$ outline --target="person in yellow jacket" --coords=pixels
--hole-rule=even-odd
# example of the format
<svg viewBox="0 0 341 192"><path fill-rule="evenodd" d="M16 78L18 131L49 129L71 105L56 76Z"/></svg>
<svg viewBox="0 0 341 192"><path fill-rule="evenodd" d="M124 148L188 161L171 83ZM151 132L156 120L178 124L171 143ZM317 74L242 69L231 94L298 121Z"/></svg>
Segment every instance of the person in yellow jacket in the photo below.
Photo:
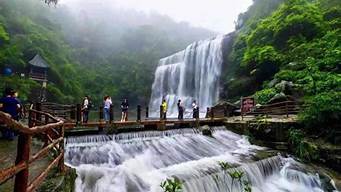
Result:
<svg viewBox="0 0 341 192"><path fill-rule="evenodd" d="M163 101L161 105L162 107L162 119L166 120L164 119L166 119L167 107L167 103L165 99L163 99Z"/></svg>

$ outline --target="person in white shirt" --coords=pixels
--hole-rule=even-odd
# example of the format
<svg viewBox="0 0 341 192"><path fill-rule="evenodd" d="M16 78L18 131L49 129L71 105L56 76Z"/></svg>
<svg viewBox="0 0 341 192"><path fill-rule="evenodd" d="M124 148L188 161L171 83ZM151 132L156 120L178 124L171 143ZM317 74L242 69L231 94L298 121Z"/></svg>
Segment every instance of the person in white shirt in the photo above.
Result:
<svg viewBox="0 0 341 192"><path fill-rule="evenodd" d="M110 110L112 103L111 97L110 96L106 96L105 98L104 96L104 118L106 122L109 122L110 118Z"/></svg>
<svg viewBox="0 0 341 192"><path fill-rule="evenodd" d="M83 100L82 113L83 119L83 123L87 123L88 122L89 108L89 100L88 96L85 96Z"/></svg>

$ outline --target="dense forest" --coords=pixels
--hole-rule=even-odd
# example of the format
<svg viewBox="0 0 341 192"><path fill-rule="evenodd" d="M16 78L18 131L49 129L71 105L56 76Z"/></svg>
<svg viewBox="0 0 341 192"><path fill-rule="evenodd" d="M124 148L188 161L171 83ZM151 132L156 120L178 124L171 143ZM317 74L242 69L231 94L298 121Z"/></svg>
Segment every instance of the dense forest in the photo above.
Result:
<svg viewBox="0 0 341 192"><path fill-rule="evenodd" d="M232 101L238 100L241 96L254 95L258 103L266 104L273 98L286 96L304 102L305 109L299 116L307 127L306 131L319 135L332 136L336 130L340 128L339 121L341 118L341 3L337 0L278 0L274 1L268 0L256 0L246 13L240 15L237 26L234 43L231 52L226 53L229 61L229 66L223 78L225 96ZM333 127L337 129L328 129L328 126Z"/></svg>
<svg viewBox="0 0 341 192"><path fill-rule="evenodd" d="M40 54L49 64L48 78L49 82L47 88L48 100L63 103L79 102L85 94L93 98L94 104L99 104L104 95L110 95L117 104L123 98L128 98L132 104L147 104L149 99L154 70L159 59L185 48L191 42L215 36L214 32L201 28L192 27L187 23L177 23L167 16L155 13L147 14L127 9L123 10L113 6L107 6L104 0L102 4L94 4L89 1L79 1L75 6L69 6L64 4L48 5L38 0L13 0L0 2L0 69L11 68L16 75L10 76L0 76L0 90L7 86L11 86L19 91L21 100L27 100L32 92L39 92L40 85L26 78L22 78L18 74L27 73L28 63L36 54Z"/></svg>

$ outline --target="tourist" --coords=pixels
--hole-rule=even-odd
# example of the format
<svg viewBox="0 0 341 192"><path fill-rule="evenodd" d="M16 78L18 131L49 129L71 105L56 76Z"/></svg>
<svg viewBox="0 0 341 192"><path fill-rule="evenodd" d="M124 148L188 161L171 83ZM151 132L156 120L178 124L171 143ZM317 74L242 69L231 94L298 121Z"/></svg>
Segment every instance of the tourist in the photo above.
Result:
<svg viewBox="0 0 341 192"><path fill-rule="evenodd" d="M110 110L112 103L111 97L110 96L106 96L105 98L104 96L104 118L107 123L110 121Z"/></svg>
<svg viewBox="0 0 341 192"><path fill-rule="evenodd" d="M121 104L121 112L122 110L121 122L128 121L128 110L129 106L128 101L127 99L124 99Z"/></svg>
<svg viewBox="0 0 341 192"><path fill-rule="evenodd" d="M163 99L163 101L161 105L162 107L162 119L166 120L167 107L167 103L165 99Z"/></svg>
<svg viewBox="0 0 341 192"><path fill-rule="evenodd" d="M20 103L15 97L15 91L9 88L6 88L4 97L0 99L0 107L2 111L11 115L12 119L19 121L19 114L18 112L20 108ZM11 129L7 128L3 128L2 135L5 139L9 140L13 140L14 138L14 133Z"/></svg>
<svg viewBox="0 0 341 192"><path fill-rule="evenodd" d="M89 112L90 106L89 97L87 96L85 96L82 103L82 111L81 109L82 113L83 123L87 123L88 121Z"/></svg>
<svg viewBox="0 0 341 192"><path fill-rule="evenodd" d="M199 114L198 105L196 104L196 100L194 100L192 104L193 112L193 118L199 118Z"/></svg>
<svg viewBox="0 0 341 192"><path fill-rule="evenodd" d="M178 110L178 119L181 120L183 119L183 116L184 108L180 99L179 99L177 104Z"/></svg>

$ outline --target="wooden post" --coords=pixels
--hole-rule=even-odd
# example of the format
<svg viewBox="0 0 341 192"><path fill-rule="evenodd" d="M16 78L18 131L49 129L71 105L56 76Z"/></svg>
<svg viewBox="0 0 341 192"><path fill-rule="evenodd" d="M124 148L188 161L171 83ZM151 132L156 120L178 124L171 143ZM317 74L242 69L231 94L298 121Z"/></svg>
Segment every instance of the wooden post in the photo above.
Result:
<svg viewBox="0 0 341 192"><path fill-rule="evenodd" d="M99 109L99 121L100 123L103 122L104 117L103 106L100 106ZM100 126L98 127L100 132L103 131L103 126L102 125L98 125Z"/></svg>
<svg viewBox="0 0 341 192"><path fill-rule="evenodd" d="M81 122L81 104L77 104L76 107L77 112L76 113L76 124L82 123Z"/></svg>
<svg viewBox="0 0 341 192"><path fill-rule="evenodd" d="M160 107L160 121L163 117L163 108L161 104Z"/></svg>
<svg viewBox="0 0 341 192"><path fill-rule="evenodd" d="M110 108L110 117L109 121L110 123L114 122L114 114L113 105L111 105Z"/></svg>
<svg viewBox="0 0 341 192"><path fill-rule="evenodd" d="M44 118L45 122L45 124L46 126L49 122L49 117L46 113Z"/></svg>
<svg viewBox="0 0 341 192"><path fill-rule="evenodd" d="M141 121L141 106L139 105L137 105L137 121Z"/></svg>
<svg viewBox="0 0 341 192"><path fill-rule="evenodd" d="M16 165L22 162L26 162L28 165L28 163L30 156L30 155L31 136L20 133L18 139L17 150ZM17 192L24 192L27 190L29 175L29 168L26 168L18 173L15 178L14 191Z"/></svg>
<svg viewBox="0 0 341 192"><path fill-rule="evenodd" d="M33 127L34 122L33 121L33 113L30 109L29 111L28 118L28 125L29 127Z"/></svg>
<svg viewBox="0 0 341 192"><path fill-rule="evenodd" d="M289 117L288 106L288 102L285 102L285 111L287 115L287 119Z"/></svg>
<svg viewBox="0 0 341 192"><path fill-rule="evenodd" d="M41 111L42 107L41 103L39 102L36 103L36 108L34 108L38 111ZM37 113L36 115L36 119L39 121L41 121L42 120L41 115L42 114Z"/></svg>
<svg viewBox="0 0 341 192"><path fill-rule="evenodd" d="M75 116L76 111L75 106L72 105L70 109L70 119L73 120L74 120L76 115Z"/></svg>
<svg viewBox="0 0 341 192"><path fill-rule="evenodd" d="M61 159L59 160L58 167L60 172L63 173L65 172L64 159L64 140L62 140L61 142L60 140L59 147L59 152L63 154ZM64 126L61 126L59 130L60 134L61 135L59 136L64 138Z"/></svg>
<svg viewBox="0 0 341 192"><path fill-rule="evenodd" d="M224 106L224 117L228 117L229 115L228 116L228 111L227 106Z"/></svg>
<svg viewBox="0 0 341 192"><path fill-rule="evenodd" d="M104 118L103 110L103 106L100 106L99 111L99 121L102 121Z"/></svg>
<svg viewBox="0 0 341 192"><path fill-rule="evenodd" d="M210 116L212 121L214 118L214 111L212 107L211 106L211 111L210 109L211 114Z"/></svg>
<svg viewBox="0 0 341 192"><path fill-rule="evenodd" d="M146 107L146 109L145 118L148 119L149 117L149 107Z"/></svg>

